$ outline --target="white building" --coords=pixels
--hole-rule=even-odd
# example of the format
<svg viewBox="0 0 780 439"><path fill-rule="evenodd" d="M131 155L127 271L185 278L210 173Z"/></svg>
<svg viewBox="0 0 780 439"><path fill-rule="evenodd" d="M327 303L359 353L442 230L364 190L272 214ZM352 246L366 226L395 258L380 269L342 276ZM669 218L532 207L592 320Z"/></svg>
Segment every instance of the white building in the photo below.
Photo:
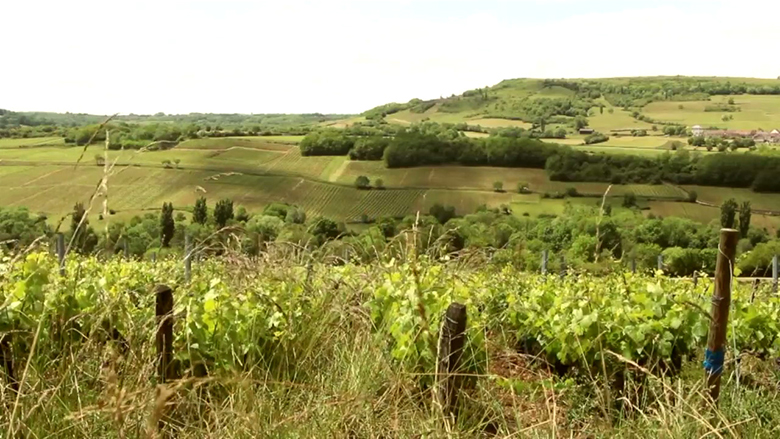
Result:
<svg viewBox="0 0 780 439"><path fill-rule="evenodd" d="M702 127L699 125L694 125L691 130L694 137L695 136L699 136L703 135L704 131Z"/></svg>

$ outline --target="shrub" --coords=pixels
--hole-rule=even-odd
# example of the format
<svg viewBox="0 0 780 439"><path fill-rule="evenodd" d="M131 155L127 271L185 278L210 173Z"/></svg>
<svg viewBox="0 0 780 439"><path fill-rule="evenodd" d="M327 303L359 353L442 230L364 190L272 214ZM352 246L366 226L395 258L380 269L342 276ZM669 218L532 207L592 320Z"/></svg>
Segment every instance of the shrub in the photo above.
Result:
<svg viewBox="0 0 780 439"><path fill-rule="evenodd" d="M370 188L370 181L368 177L362 175L357 177L354 184L357 189L365 190Z"/></svg>

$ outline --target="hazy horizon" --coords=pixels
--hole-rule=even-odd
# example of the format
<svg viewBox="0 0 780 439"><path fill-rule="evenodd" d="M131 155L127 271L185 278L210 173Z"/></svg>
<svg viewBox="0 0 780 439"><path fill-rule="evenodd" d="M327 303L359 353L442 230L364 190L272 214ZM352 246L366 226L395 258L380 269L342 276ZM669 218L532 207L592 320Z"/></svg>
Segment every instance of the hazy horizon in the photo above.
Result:
<svg viewBox="0 0 780 439"><path fill-rule="evenodd" d="M58 2L34 0L3 5L9 18L3 26L15 42L4 49L8 66L0 69L0 107L16 111L41 111L104 114L267 113L332 113L355 114L384 103L443 97L513 78L587 78L674 75L776 78L780 73L780 58L773 56L773 30L780 5L761 1L616 1L612 0L424 1L214 1Z"/></svg>

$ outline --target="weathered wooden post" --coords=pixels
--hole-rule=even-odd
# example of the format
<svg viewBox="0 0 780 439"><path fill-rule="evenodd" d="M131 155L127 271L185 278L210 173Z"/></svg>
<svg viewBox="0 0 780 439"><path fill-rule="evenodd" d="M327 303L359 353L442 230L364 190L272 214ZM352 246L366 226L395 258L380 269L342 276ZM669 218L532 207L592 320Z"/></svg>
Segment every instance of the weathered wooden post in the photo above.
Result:
<svg viewBox="0 0 780 439"><path fill-rule="evenodd" d="M711 318L707 346L705 353L704 367L706 380L712 401L717 404L719 396L725 354L726 336L731 295L732 280L737 243L739 239L739 231L732 229L721 229L719 246L716 267L714 292L712 301Z"/></svg>
<svg viewBox="0 0 780 439"><path fill-rule="evenodd" d="M772 265L773 287L773 291L776 295L778 292L778 277L779 267L778 254L773 257Z"/></svg>
<svg viewBox="0 0 780 439"><path fill-rule="evenodd" d="M693 280L694 288L696 288L698 284L698 271L694 271L693 276Z"/></svg>
<svg viewBox="0 0 780 439"><path fill-rule="evenodd" d="M157 252L153 252L151 255L151 261L153 264L156 263Z"/></svg>
<svg viewBox="0 0 780 439"><path fill-rule="evenodd" d="M9 386L14 392L18 392L18 382L15 377L14 370L12 346L12 336L9 332L0 336L0 362L1 362L6 376L6 380Z"/></svg>
<svg viewBox="0 0 780 439"><path fill-rule="evenodd" d="M185 275L185 279L188 283L191 278L191 267L192 253L190 236L185 234L185 256L184 261Z"/></svg>
<svg viewBox="0 0 780 439"><path fill-rule="evenodd" d="M560 270L560 274L561 278L564 278L566 274L567 270L565 256L562 252L560 258L560 265L561 263Z"/></svg>
<svg viewBox="0 0 780 439"><path fill-rule="evenodd" d="M437 384L436 395L437 401L446 416L457 417L458 394L463 378L459 375L462 352L465 340L465 332L467 319L466 306L459 303L451 303L446 311L442 325L439 340L439 349L437 361L437 371L436 376Z"/></svg>
<svg viewBox="0 0 780 439"><path fill-rule="evenodd" d="M543 275L546 275L547 273L548 253L548 250L544 249L542 253L542 262L541 271Z"/></svg>
<svg viewBox="0 0 780 439"><path fill-rule="evenodd" d="M124 238L123 239L123 251L124 259L129 259L129 250L127 237L126 237Z"/></svg>
<svg viewBox="0 0 780 439"><path fill-rule="evenodd" d="M631 260L631 269L632 273L636 274L636 260L637 259L633 258Z"/></svg>
<svg viewBox="0 0 780 439"><path fill-rule="evenodd" d="M173 332L173 300L172 289L166 285L161 285L155 286L156 303L155 312L157 329L156 334L156 345L158 360L157 371L159 385L174 378L172 367L173 354L172 350Z"/></svg>
<svg viewBox="0 0 780 439"><path fill-rule="evenodd" d="M59 264L59 271L61 276L65 276L65 250L64 235L58 232L56 242L56 247Z"/></svg>
<svg viewBox="0 0 780 439"><path fill-rule="evenodd" d="M662 271L663 269L663 255L661 254L659 254L657 258L657 270Z"/></svg>

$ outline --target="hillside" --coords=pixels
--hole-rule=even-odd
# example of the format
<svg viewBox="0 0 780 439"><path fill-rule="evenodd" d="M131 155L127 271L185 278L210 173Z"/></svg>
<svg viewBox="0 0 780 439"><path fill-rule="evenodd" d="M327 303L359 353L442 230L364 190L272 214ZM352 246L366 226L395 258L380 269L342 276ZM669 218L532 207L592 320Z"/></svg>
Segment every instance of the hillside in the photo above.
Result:
<svg viewBox="0 0 780 439"><path fill-rule="evenodd" d="M509 79L489 87L475 89L445 98L425 100L415 99L403 104L391 103L368 110L363 115L368 118L385 118L389 123L408 124L425 120L450 123L466 123L485 127L508 126L530 127L543 121L547 124L570 124L575 116L591 118L590 125L600 131L643 129L651 130L653 124L714 125L726 128L743 129L770 129L780 125L780 80L774 79L699 77L637 77L631 78L581 79ZM722 121L723 112L704 111L706 102L718 103L725 102L728 97L734 97L739 111L729 113L734 120ZM639 120L632 115L635 110L649 119Z"/></svg>

